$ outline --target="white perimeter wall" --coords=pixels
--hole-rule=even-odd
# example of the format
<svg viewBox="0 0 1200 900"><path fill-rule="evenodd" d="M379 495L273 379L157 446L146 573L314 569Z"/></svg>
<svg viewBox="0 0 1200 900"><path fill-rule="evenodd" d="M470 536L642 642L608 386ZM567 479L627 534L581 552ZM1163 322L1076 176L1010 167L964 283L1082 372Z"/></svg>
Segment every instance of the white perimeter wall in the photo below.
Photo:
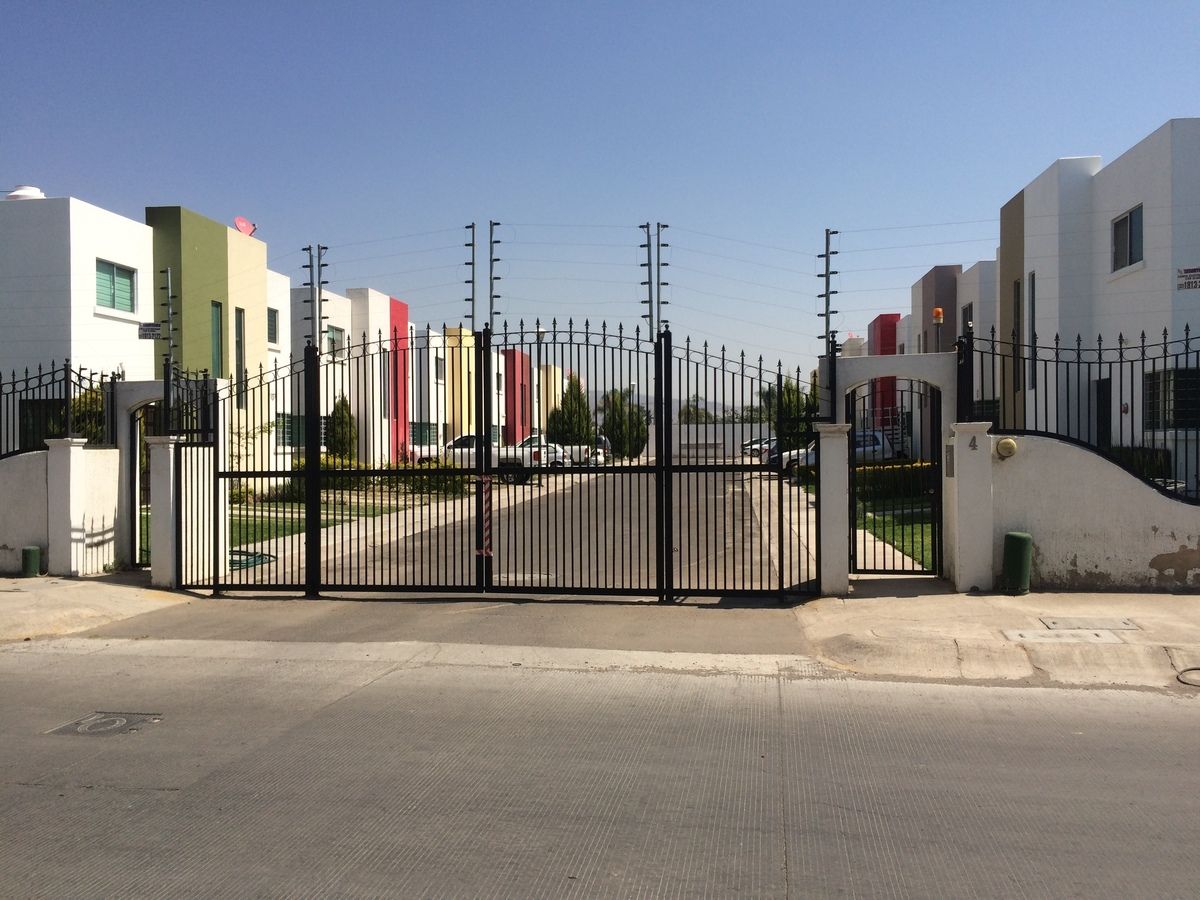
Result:
<svg viewBox="0 0 1200 900"><path fill-rule="evenodd" d="M5 499L0 505L0 574L21 572L21 549L26 546L39 546L42 550L44 566L46 564L48 543L46 495L47 485L47 451L37 451L0 460L0 496Z"/></svg>
<svg viewBox="0 0 1200 900"><path fill-rule="evenodd" d="M998 578L1002 564L1003 536L1010 531L1028 532L1033 536L1034 555L1031 582L1035 588L1109 589L1172 588L1185 585L1200 586L1200 507L1172 500L1088 450L1049 438L1018 436L1016 455L1004 461L992 454L994 524L993 569ZM992 436L993 447L1000 436Z"/></svg>
<svg viewBox="0 0 1200 900"><path fill-rule="evenodd" d="M48 442L49 449L0 460L0 554L0 572L13 573L21 570L21 548L35 545L42 548L42 565L53 575L97 575L117 562L119 452L115 449L88 448L82 439L61 439Z"/></svg>

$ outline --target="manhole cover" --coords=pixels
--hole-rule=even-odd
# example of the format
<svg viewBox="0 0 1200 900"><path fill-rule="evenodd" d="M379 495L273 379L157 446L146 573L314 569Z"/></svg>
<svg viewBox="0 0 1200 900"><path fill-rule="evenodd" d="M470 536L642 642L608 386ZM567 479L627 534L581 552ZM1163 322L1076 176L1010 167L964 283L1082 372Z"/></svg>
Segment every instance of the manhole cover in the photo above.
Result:
<svg viewBox="0 0 1200 900"><path fill-rule="evenodd" d="M107 736L135 732L145 723L157 723L162 719L159 713L137 713L97 711L46 732L48 734L80 735L87 736Z"/></svg>
<svg viewBox="0 0 1200 900"><path fill-rule="evenodd" d="M1139 626L1124 618L1053 617L1042 617L1041 621L1050 629L1055 630L1129 630L1138 630Z"/></svg>
<svg viewBox="0 0 1200 900"><path fill-rule="evenodd" d="M1104 644L1123 643L1119 637L1110 631L1078 629L1074 630L1038 631L1022 630L1005 630L1003 633L1008 640L1024 643L1083 643Z"/></svg>

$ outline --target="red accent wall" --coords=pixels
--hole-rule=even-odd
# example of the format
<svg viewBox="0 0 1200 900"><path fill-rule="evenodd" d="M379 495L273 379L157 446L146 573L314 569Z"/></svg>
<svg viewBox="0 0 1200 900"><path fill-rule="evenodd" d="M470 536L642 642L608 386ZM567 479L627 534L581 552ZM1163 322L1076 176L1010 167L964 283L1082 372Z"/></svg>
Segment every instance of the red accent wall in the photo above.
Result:
<svg viewBox="0 0 1200 900"><path fill-rule="evenodd" d="M878 315L868 326L868 347L867 351L869 355L895 355L897 351L897 330L901 315L896 313Z"/></svg>
<svg viewBox="0 0 1200 900"><path fill-rule="evenodd" d="M529 355L517 349L505 349L501 351L504 363L504 398L506 419L501 439L505 445L516 444L531 434L531 368Z"/></svg>
<svg viewBox="0 0 1200 900"><path fill-rule="evenodd" d="M411 415L409 407L409 375L413 361L409 341L409 309L407 303L396 298L389 298L389 322L391 333L389 367L391 407L391 462L398 462L406 459L411 437L410 425Z"/></svg>
<svg viewBox="0 0 1200 900"><path fill-rule="evenodd" d="M873 355L897 355L897 329L901 316L897 313L878 315L868 326L868 354ZM888 411L897 407L897 380L894 375L873 380L871 404L876 427L885 425L891 415Z"/></svg>

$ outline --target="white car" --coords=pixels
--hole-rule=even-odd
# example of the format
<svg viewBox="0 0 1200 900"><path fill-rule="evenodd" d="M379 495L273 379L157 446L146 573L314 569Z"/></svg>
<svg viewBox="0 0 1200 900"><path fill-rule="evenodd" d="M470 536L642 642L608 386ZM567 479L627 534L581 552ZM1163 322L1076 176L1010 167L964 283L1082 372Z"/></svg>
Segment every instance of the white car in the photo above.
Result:
<svg viewBox="0 0 1200 900"><path fill-rule="evenodd" d="M872 463L899 458L885 432L875 430L855 432L854 463ZM813 441L805 447L783 453L780 460L784 473L790 477L794 476L798 469L813 466L817 463L818 441Z"/></svg>

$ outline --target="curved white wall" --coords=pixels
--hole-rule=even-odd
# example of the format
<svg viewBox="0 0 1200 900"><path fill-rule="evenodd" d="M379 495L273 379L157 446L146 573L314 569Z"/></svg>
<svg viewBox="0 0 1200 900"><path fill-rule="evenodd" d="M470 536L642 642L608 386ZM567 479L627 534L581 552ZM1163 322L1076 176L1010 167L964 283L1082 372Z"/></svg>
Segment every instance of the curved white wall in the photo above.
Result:
<svg viewBox="0 0 1200 900"><path fill-rule="evenodd" d="M1005 532L1027 531L1034 539L1032 586L1098 590L1130 588L1171 589L1200 586L1200 508L1169 498L1087 449L1051 438L1017 436L1018 453L1005 461L992 454L994 525L993 570L999 576ZM993 445L1003 436L992 436Z"/></svg>

